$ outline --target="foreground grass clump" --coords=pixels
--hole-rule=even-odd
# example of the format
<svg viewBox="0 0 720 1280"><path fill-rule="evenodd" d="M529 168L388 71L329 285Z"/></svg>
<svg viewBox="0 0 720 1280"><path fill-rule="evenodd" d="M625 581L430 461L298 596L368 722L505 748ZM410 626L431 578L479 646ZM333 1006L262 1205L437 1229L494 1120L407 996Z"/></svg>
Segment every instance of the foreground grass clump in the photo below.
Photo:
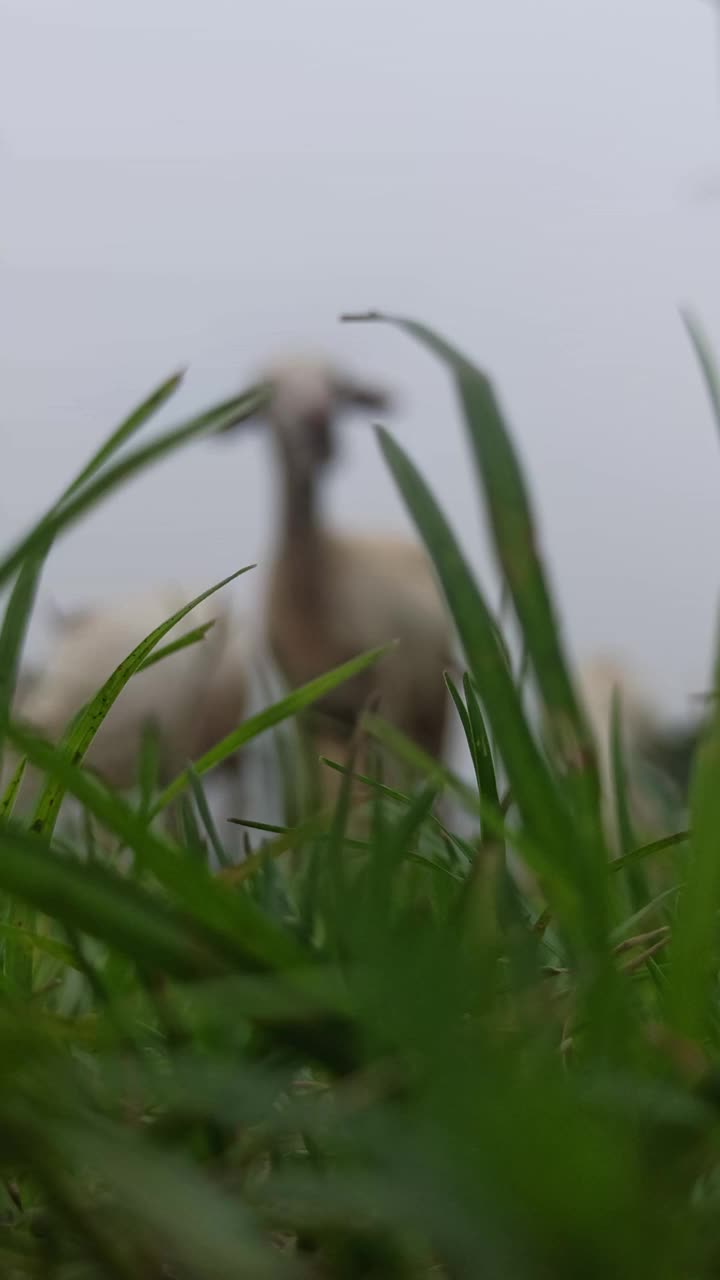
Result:
<svg viewBox="0 0 720 1280"><path fill-rule="evenodd" d="M131 440L178 385L172 378L124 423L39 523L0 561L0 586L13 584L0 637L0 738L43 778L30 816L13 812L22 764L5 790L0 818L0 1156L5 1202L0 1229L0 1276L109 1278L352 1277L672 1278L720 1275L720 1111L718 1107L718 907L720 896L720 721L709 726L693 774L689 829L639 848L622 820L623 857L612 861L606 848L594 751L568 666L523 475L490 383L474 365L425 328L400 322L448 364L457 388L493 544L524 649L522 676L515 673L500 629L425 481L389 434L379 431L380 447L437 568L464 649L467 672L461 688L449 683L475 768L474 788L427 760L371 716L364 730L377 747L378 775L365 778L364 821L355 824L349 772L334 815L305 814L238 867L230 867L203 798L201 776L253 736L295 714L379 654L364 655L250 720L158 795L141 786L137 803L113 793L81 766L93 734L126 681L154 655L179 614L137 648L55 747L32 736L10 714L15 674L43 560L65 528L137 469L256 408L262 387L137 447ZM65 795L79 800L87 816L83 839L71 847L54 830ZM420 778L407 795L382 784L384 752L399 754ZM436 803L447 791L476 819L472 840L446 828ZM537 695L546 731L541 741L523 699L525 680ZM616 734L617 804L626 815L622 761ZM522 892L507 868L510 855L531 873ZM157 820L171 803L180 821L172 837Z"/></svg>

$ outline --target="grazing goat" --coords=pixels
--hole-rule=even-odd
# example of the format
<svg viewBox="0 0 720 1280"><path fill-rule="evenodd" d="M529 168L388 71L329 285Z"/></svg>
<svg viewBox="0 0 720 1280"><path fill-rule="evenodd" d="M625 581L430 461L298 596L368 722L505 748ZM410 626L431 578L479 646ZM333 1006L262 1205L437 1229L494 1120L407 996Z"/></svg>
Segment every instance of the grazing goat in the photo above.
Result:
<svg viewBox="0 0 720 1280"><path fill-rule="evenodd" d="M325 750L339 760L347 757L348 741L368 700L375 703L380 714L436 759L442 754L449 710L442 672L451 664L452 635L448 617L427 557L419 544L394 536L349 536L330 531L323 521L320 502L321 480L337 453L336 418L352 409L382 409L389 403L384 393L341 374L323 360L297 359L278 363L268 372L269 400L265 413L277 455L280 489L280 517L266 609L266 630L271 653L289 686L295 687L370 648L396 640L399 647L370 669L340 686L317 705L326 724L321 736Z"/></svg>
<svg viewBox="0 0 720 1280"><path fill-rule="evenodd" d="M204 639L135 674L122 690L89 747L85 763L112 786L128 790L135 784L141 737L145 726L153 726L157 741L159 782L168 780L237 726L244 715L247 696L247 656L246 631L212 598L198 606L169 632L165 644L214 619L214 625ZM111 673L145 636L187 601L178 589L167 588L55 617L54 644L45 666L26 675L17 686L13 715L51 741L58 741L73 716L91 699ZM19 800L25 809L37 792L37 778L25 777Z"/></svg>

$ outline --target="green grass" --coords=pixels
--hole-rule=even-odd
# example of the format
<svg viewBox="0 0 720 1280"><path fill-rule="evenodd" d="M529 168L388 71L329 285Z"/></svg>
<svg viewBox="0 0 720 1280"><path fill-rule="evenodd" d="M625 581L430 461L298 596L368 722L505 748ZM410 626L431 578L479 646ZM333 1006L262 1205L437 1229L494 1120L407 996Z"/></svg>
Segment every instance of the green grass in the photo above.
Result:
<svg viewBox="0 0 720 1280"><path fill-rule="evenodd" d="M134 440L180 384L171 377L123 422L41 519L0 560L0 583L12 587L0 636L0 740L44 779L34 811L17 812L18 770L0 800L0 1274L14 1279L227 1280L238 1277L488 1277L517 1280L705 1278L720 1275L720 1133L718 964L720 708L706 731L692 782L689 832L680 820L652 843L633 825L618 703L612 721L612 797L622 857L613 863L606 844L595 750L577 694L524 471L492 384L470 360L422 325L394 321L444 362L456 386L481 504L525 657L521 674L512 671L502 630L426 480L388 431L378 430L379 447L436 568L465 653L466 675L447 687L468 745L473 781L467 784L371 715L364 728L378 748L378 772L364 775L364 823L350 824L352 768L345 770L335 813L294 805L286 823L265 829L252 812L237 818L265 832L261 850L234 868L204 798L203 775L255 738L296 715L381 654L362 655L254 716L159 792L151 738L140 753L140 799L116 794L83 766L84 753L125 682L178 647L161 643L184 609L135 648L54 746L12 721L12 690L44 560L63 531L138 470L255 409L265 392L255 389L142 444ZM386 786L379 766L385 751L412 768L418 784L406 791ZM61 838L55 822L66 794L78 800L86 817L76 838ZM439 803L448 796L462 805L475 824L471 836L455 833ZM715 408L717 380L709 346L690 328ZM526 682L538 697L542 735L527 710ZM160 819L169 804L180 807L172 835ZM205 627L181 642L203 644Z"/></svg>

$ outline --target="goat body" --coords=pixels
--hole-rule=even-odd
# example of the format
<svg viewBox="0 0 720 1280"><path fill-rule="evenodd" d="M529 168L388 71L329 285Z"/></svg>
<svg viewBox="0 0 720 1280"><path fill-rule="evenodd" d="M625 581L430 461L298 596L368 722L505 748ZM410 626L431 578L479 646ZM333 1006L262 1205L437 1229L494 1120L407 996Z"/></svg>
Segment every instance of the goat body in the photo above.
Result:
<svg viewBox="0 0 720 1280"><path fill-rule="evenodd" d="M290 684L298 685L367 650L397 641L397 648L379 659L376 665L340 686L318 704L318 709L345 725L353 725L371 696L376 698L378 712L436 758L442 751L447 715L447 697L441 673L451 662L451 634L447 616L426 555L418 545L398 537L340 535L320 531L309 548L288 546L275 562L271 579L268 612L269 645Z"/></svg>
<svg viewBox="0 0 720 1280"><path fill-rule="evenodd" d="M115 701L89 747L85 763L117 789L130 789L135 783L141 736L146 725L156 732L160 781L165 782L237 726L243 716L247 692L245 632L212 598L198 606L169 632L163 643L171 643L203 623L215 622L202 641L180 650L132 676ZM28 681L19 683L13 714L47 739L58 741L70 722L132 650L165 618L180 609L188 598L179 589L170 587L72 613L56 621L54 643L48 660ZM27 776L22 791L27 804Z"/></svg>

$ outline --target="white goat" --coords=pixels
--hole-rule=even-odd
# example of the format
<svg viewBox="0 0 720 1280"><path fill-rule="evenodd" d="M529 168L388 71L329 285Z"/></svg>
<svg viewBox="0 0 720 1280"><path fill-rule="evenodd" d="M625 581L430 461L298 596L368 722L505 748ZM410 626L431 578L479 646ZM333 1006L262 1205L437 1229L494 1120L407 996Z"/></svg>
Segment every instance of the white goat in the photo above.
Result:
<svg viewBox="0 0 720 1280"><path fill-rule="evenodd" d="M347 536L327 530L320 509L321 478L337 453L336 420L345 410L386 408L386 394L341 374L326 361L300 358L278 362L269 371L270 402L265 414L278 456L281 495L279 522L266 611L266 627L271 652L289 685L297 686L368 649L397 639L397 650L326 697L316 708L328 719L323 741L326 750L340 759L347 748L347 739L369 699L376 700L379 712L435 758L443 752L448 716L448 701L442 671L451 664L452 636L449 619L428 558L419 544L396 536Z"/></svg>
<svg viewBox="0 0 720 1280"><path fill-rule="evenodd" d="M130 789L135 783L143 727L151 725L156 733L160 781L167 781L188 762L200 756L241 722L247 703L248 626L239 624L214 597L197 607L170 631L160 645L172 642L193 629L214 619L213 626L201 641L178 651L134 675L122 690L92 742L84 762L117 789ZM91 699L111 673L145 636L186 602L187 596L177 588L168 587L56 617L52 649L44 666L19 683L14 706L14 716L54 742L58 740L74 715ZM26 776L19 801L24 808L31 804L38 778Z"/></svg>

